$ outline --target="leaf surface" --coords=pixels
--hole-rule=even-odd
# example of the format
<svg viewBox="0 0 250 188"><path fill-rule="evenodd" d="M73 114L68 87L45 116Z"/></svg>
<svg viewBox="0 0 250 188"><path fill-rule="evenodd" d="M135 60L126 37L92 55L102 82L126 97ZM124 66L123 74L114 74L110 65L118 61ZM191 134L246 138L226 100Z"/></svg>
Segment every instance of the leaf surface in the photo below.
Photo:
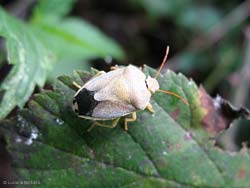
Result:
<svg viewBox="0 0 250 188"><path fill-rule="evenodd" d="M4 117L17 105L20 107L22 107L32 93L34 88L36 84L41 87L44 85L46 78L47 71L50 70L55 62L55 57L53 53L48 49L42 41L42 38L37 37L38 31L30 26L25 24L10 16L2 9L0 7L0 34L6 41L7 55L7 59L9 63L13 65L12 69L4 81L0 86L0 91L4 93L3 97L0 102L0 119Z"/></svg>
<svg viewBox="0 0 250 188"><path fill-rule="evenodd" d="M82 84L92 77L93 73L78 71L72 76L63 76L59 78L54 91L46 91L41 94L37 94L29 103L29 108L21 111L16 119L1 122L1 131L3 131L8 142L8 149L13 158L13 165L19 178L39 181L41 187L51 187L55 186L66 187L72 186L87 187L153 187L228 188L233 188L237 187L246 188L250 187L250 171L248 167L250 161L249 150L243 149L239 152L231 153L214 146L214 141L210 139L218 132L207 130L203 120L207 113L207 109L202 106L200 91L193 81L189 80L180 74L176 74L170 71L158 78L161 88L176 92L188 100L190 105L188 107L176 98L157 92L152 98L151 102L155 110L155 115L145 110L138 113L137 121L129 124L128 133L123 130L122 120L117 128L111 129L96 127L90 133L86 131L93 122L75 116L71 109L72 97L75 91L72 81ZM144 70L145 74L155 76L155 71L147 66Z"/></svg>

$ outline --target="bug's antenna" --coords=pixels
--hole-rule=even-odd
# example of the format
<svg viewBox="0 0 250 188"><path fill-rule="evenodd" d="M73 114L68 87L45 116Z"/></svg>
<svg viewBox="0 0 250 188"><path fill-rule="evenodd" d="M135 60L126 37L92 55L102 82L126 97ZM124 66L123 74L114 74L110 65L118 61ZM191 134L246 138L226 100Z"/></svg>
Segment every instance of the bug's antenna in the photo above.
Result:
<svg viewBox="0 0 250 188"><path fill-rule="evenodd" d="M166 94L174 96L182 100L182 102L186 104L188 107L189 105L189 104L186 99L185 99L179 95L173 92L159 89L156 91L161 92L166 93Z"/></svg>
<svg viewBox="0 0 250 188"><path fill-rule="evenodd" d="M156 91L160 92L170 95L174 96L182 100L182 102L188 106L189 106L189 105L188 101L176 93L169 91L159 89ZM169 52L169 46L167 46L164 58L160 66L160 67L157 72L154 78L156 79L159 75L163 67L166 62Z"/></svg>
<svg viewBox="0 0 250 188"><path fill-rule="evenodd" d="M167 46L164 58L159 69L158 70L154 78L156 79L159 75L163 67L166 62L169 52L169 46Z"/></svg>

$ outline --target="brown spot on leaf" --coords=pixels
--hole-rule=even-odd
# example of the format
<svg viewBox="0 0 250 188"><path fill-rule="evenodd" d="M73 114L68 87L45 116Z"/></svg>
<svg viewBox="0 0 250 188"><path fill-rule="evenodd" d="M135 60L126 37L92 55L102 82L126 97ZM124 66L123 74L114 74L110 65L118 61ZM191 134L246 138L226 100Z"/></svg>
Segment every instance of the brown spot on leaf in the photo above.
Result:
<svg viewBox="0 0 250 188"><path fill-rule="evenodd" d="M241 168L238 173L238 178L240 178L240 179L245 177L246 171L246 170Z"/></svg>
<svg viewBox="0 0 250 188"><path fill-rule="evenodd" d="M244 108L237 108L233 106L227 101L219 96L213 99L213 98L209 96L203 87L201 86L199 89L199 93L200 97L201 105L206 111L206 115L204 117L202 121L203 128L210 132L214 132L216 133L228 128L233 120L238 119L236 118L242 117L246 118L250 116L250 114L248 110Z"/></svg>
<svg viewBox="0 0 250 188"><path fill-rule="evenodd" d="M171 113L171 117L175 120L177 120L178 117L180 112L180 109L177 109L172 112Z"/></svg>

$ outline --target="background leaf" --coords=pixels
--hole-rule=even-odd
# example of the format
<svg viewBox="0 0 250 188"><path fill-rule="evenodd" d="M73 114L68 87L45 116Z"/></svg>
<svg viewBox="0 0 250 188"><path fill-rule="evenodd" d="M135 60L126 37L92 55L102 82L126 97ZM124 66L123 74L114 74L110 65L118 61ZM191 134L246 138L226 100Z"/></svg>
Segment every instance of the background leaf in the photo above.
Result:
<svg viewBox="0 0 250 188"><path fill-rule="evenodd" d="M233 188L238 187L249 188L250 169L247 167L250 161L249 150L243 149L237 153L226 152L214 146L211 136L215 136L216 132L206 130L203 120L207 112L202 103L199 90L193 81L188 80L181 74L177 75L170 71L158 77L161 88L177 92L189 101L190 108L177 99L160 93L155 94L151 101L156 113L152 114L147 111L139 111L137 121L129 124L129 129L127 133L122 130L122 121L117 128L111 129L96 127L90 133L86 132L92 122L84 119L77 118L72 111L71 107L72 97L75 92L72 81L82 84L88 80L93 74L78 71L71 77L62 75L57 83L55 91L46 91L41 94L37 94L29 104L29 109L21 110L15 120L1 121L1 128L8 143L8 149L12 156L15 170L20 180L27 179L39 182L41 187L50 187L54 186L67 187L72 186L89 187L194 187L214 188L220 187ZM154 70L147 67L144 70L145 74L156 75ZM36 183L33 187L39 187Z"/></svg>
<svg viewBox="0 0 250 188"><path fill-rule="evenodd" d="M201 4L198 2L192 2L192 4L190 0L177 0L173 1L167 0L157 0L153 1L147 0L139 0L135 1L130 1L137 5L143 7L147 12L149 16L155 19L157 19L166 16L164 17L169 17L169 16L176 21L176 23L183 27L184 27L195 30L207 31L210 27L217 23L221 20L221 15L219 11L219 10L205 2L205 3Z"/></svg>
<svg viewBox="0 0 250 188"><path fill-rule="evenodd" d="M50 79L53 80L57 75L71 72L74 68L89 69L89 65L86 60L92 58L103 57L122 59L125 55L121 47L95 27L85 21L73 17L69 18L63 18L71 9L74 1L70 0L60 2L56 0L49 1L43 0L38 3L36 7L30 23L24 23L9 15L2 9L0 9L0 35L6 40L8 63L14 65L2 84L0 86L0 119L5 117L13 110L15 106L22 107L31 95L36 85L42 88L50 73ZM53 67L56 71L52 71Z"/></svg>
<svg viewBox="0 0 250 188"><path fill-rule="evenodd" d="M84 59L91 58L99 56L104 58L108 56L120 59L124 58L124 54L120 47L111 39L107 37L99 30L95 27L83 20L80 20L76 18L69 18L61 20L41 20L37 23L33 22L33 26L34 25L40 29L41 29L47 33L46 39L45 40L59 57L61 59Z"/></svg>
<svg viewBox="0 0 250 188"><path fill-rule="evenodd" d="M50 70L55 62L55 57L53 53L48 49L42 41L42 38L38 38L38 31L35 29L17 20L6 14L4 10L0 8L0 34L6 41L7 55L8 55L7 59L10 64L14 65L10 72L3 82L0 87L0 91L5 93L0 103L0 119L4 117L17 105L20 107L22 107L32 93L36 84L41 87L44 85L46 78L47 71Z"/></svg>
<svg viewBox="0 0 250 188"><path fill-rule="evenodd" d="M47 40L51 47L56 53L59 57L59 59L68 60L68 59L72 60L87 59L95 57L102 57L104 58L108 56L120 59L124 58L124 53L119 45L117 44L111 39L105 36L98 28L83 20L72 17L65 18L65 16L71 9L75 0L67 0L62 3L57 0L47 1L49 0L41 0L37 5L34 10L31 20L32 25L37 27L48 33Z"/></svg>
<svg viewBox="0 0 250 188"><path fill-rule="evenodd" d="M59 18L65 16L71 11L72 7L75 2L75 0L64 0L63 2L60 0L40 0L35 8L33 12L33 19L43 19L43 17L57 17Z"/></svg>

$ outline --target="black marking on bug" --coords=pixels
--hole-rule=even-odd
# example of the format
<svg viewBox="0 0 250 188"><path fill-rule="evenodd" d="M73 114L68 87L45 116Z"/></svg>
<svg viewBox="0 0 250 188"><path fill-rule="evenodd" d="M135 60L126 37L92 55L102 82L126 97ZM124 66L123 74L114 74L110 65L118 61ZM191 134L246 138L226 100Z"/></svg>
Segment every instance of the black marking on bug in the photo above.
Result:
<svg viewBox="0 0 250 188"><path fill-rule="evenodd" d="M78 112L75 113L78 113L80 115L91 116L95 107L97 106L99 102L94 99L94 95L95 93L94 91L90 91L85 88L84 88L75 96L75 100L73 100L73 104L76 103L77 103L78 107Z"/></svg>

